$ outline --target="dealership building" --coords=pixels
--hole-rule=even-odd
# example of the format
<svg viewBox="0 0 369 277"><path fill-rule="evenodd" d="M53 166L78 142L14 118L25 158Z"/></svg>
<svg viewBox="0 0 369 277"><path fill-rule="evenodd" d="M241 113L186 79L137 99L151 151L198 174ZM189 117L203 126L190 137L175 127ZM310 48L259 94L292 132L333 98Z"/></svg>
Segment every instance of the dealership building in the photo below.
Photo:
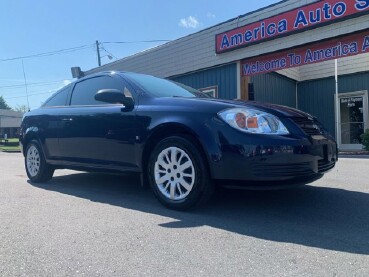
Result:
<svg viewBox="0 0 369 277"><path fill-rule="evenodd" d="M360 134L369 128L368 101L369 79L369 0L316 1L312 0L286 0L238 17L187 36L85 72L89 74L104 70L118 70L144 73L173 80L193 87L219 98L253 100L284 105L300 109L317 117L337 139L340 150L355 150L362 149Z"/></svg>
<svg viewBox="0 0 369 277"><path fill-rule="evenodd" d="M4 137L11 138L18 137L20 129L21 121L24 113L11 110L0 109L0 139L6 138Z"/></svg>

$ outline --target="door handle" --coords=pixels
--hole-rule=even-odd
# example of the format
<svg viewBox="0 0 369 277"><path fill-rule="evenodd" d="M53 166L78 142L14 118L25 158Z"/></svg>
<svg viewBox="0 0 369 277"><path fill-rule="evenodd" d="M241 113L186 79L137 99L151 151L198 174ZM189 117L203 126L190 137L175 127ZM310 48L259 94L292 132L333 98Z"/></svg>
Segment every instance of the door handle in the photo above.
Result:
<svg viewBox="0 0 369 277"><path fill-rule="evenodd" d="M67 121L68 122L73 121L73 118L63 118L62 121Z"/></svg>

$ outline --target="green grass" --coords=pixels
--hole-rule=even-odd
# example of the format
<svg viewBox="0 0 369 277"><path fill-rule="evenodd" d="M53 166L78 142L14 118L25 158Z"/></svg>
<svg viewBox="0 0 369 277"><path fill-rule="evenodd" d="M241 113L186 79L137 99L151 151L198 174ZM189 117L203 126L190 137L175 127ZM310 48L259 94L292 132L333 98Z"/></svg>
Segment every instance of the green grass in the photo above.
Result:
<svg viewBox="0 0 369 277"><path fill-rule="evenodd" d="M19 146L8 146L0 145L0 151L7 152L19 152L21 151ZM19 139L17 138L9 138L8 141L10 143L14 143L19 142ZM2 138L0 142L3 143L4 141Z"/></svg>

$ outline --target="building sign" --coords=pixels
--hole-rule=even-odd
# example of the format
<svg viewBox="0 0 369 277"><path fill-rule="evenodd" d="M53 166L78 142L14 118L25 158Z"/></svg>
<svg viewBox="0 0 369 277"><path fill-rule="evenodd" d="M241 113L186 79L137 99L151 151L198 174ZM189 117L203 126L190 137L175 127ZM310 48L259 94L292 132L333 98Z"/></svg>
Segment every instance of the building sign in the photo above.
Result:
<svg viewBox="0 0 369 277"><path fill-rule="evenodd" d="M363 103L363 97L352 97L348 98L348 97L346 98L342 98L340 99L341 107L344 106L349 108L354 107L356 106L356 102L359 102L359 106L363 107L362 101ZM361 108L359 108L361 114L363 113L363 109Z"/></svg>
<svg viewBox="0 0 369 277"><path fill-rule="evenodd" d="M366 31L339 38L334 39L323 42L318 42L305 46L270 54L263 56L244 60L241 62L242 70L242 76L250 76L300 66L346 57L369 52L369 32L367 29Z"/></svg>
<svg viewBox="0 0 369 277"><path fill-rule="evenodd" d="M244 47L264 41L269 40L314 28L319 27L339 21L369 13L369 0L344 0L340 1L334 0L321 1L301 7L297 9L293 10L250 24L216 35L216 53L222 53Z"/></svg>

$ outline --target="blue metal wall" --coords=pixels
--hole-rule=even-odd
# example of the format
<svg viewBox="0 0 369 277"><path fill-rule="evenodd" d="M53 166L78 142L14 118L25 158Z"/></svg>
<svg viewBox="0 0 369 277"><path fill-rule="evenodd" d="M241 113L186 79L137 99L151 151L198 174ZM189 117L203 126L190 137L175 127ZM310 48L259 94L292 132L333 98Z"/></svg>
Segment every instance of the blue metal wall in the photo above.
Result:
<svg viewBox="0 0 369 277"><path fill-rule="evenodd" d="M298 108L311 114L318 117L319 120L325 125L329 132L333 135L335 134L335 117L334 104L335 82L334 77L312 80L298 83ZM369 90L369 72L365 72L348 75L339 76L338 83L339 93L353 92L363 90Z"/></svg>
<svg viewBox="0 0 369 277"><path fill-rule="evenodd" d="M255 99L256 101L265 102L283 105L292 107L296 107L296 81L276 73L271 73L267 74L257 75L251 78L254 88Z"/></svg>
<svg viewBox="0 0 369 277"><path fill-rule="evenodd" d="M333 136L335 133L335 117L334 104L335 82L334 78L324 78L326 79L312 80L298 83L298 108L315 116L320 120Z"/></svg>
<svg viewBox="0 0 369 277"><path fill-rule="evenodd" d="M219 67L212 68L184 75L172 77L168 78L174 81L179 82L197 89L204 88L212 86L218 86L218 97L225 99L233 99L237 98L237 64L230 64Z"/></svg>
<svg viewBox="0 0 369 277"><path fill-rule="evenodd" d="M351 92L363 90L369 90L369 72L364 72L360 73L348 75L342 76L339 77L339 93Z"/></svg>

